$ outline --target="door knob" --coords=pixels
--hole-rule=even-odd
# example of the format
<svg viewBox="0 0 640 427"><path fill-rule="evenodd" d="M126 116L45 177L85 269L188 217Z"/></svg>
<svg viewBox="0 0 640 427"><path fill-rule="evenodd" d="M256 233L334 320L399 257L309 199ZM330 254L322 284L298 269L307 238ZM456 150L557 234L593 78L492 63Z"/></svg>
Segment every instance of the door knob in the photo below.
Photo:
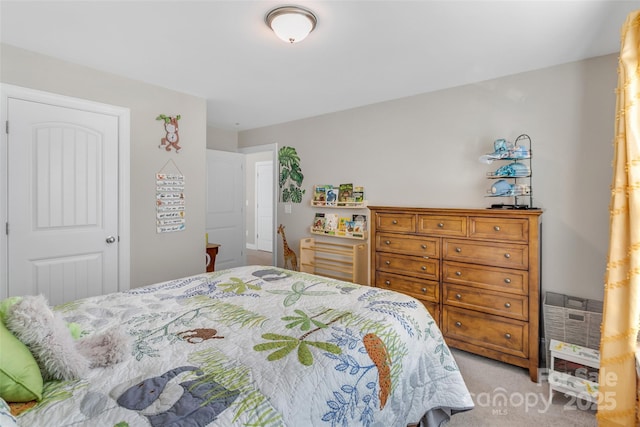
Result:
<svg viewBox="0 0 640 427"><path fill-rule="evenodd" d="M106 239L106 243L111 244L115 242L116 240L117 239L113 236L108 236Z"/></svg>

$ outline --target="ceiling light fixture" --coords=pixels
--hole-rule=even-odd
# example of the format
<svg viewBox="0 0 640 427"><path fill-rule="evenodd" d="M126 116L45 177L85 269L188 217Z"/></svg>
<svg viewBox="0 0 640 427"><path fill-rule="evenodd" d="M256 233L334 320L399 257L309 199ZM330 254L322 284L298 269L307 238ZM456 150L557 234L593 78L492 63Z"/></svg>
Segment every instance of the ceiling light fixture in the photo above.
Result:
<svg viewBox="0 0 640 427"><path fill-rule="evenodd" d="M316 16L309 10L296 6L283 6L272 10L266 15L265 20L266 24L270 27L279 38L286 42L295 43L302 41L311 32L315 29L317 22Z"/></svg>

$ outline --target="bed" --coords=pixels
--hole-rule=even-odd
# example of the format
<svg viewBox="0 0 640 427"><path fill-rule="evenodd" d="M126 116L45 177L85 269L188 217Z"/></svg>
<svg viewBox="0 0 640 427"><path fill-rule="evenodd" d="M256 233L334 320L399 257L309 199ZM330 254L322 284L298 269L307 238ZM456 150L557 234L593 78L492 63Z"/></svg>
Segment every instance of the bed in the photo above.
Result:
<svg viewBox="0 0 640 427"><path fill-rule="evenodd" d="M90 336L118 326L130 339L126 357L108 366L91 369L81 379L45 382L41 401L17 417L18 426L225 426L375 426L440 425L457 412L473 409L473 403L454 359L433 319L418 301L403 294L268 266L247 266L183 278L123 292L74 301L54 308L68 324L79 325L81 336Z"/></svg>

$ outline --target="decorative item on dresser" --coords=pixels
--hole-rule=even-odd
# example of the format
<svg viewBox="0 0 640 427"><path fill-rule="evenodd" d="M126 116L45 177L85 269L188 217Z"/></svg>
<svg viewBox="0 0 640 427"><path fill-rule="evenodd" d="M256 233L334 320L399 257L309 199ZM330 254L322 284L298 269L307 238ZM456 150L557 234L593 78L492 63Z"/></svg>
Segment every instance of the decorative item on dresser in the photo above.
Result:
<svg viewBox="0 0 640 427"><path fill-rule="evenodd" d="M373 286L399 291L421 300L439 325L449 346L529 369L531 381L538 382L539 346L540 277L540 231L542 211L538 209L510 210L468 209L370 206L371 260L371 280Z"/></svg>

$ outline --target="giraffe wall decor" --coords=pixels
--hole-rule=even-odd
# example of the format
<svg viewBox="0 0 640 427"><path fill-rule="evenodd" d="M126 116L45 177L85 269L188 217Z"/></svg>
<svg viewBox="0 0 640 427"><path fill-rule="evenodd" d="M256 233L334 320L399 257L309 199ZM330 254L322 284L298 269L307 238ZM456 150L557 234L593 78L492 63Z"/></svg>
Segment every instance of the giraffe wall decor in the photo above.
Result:
<svg viewBox="0 0 640 427"><path fill-rule="evenodd" d="M284 230L285 227L281 224L280 224L277 230L277 234L281 234L283 242L283 247L284 267L294 271L298 271L298 265L296 253L289 247L286 238Z"/></svg>

